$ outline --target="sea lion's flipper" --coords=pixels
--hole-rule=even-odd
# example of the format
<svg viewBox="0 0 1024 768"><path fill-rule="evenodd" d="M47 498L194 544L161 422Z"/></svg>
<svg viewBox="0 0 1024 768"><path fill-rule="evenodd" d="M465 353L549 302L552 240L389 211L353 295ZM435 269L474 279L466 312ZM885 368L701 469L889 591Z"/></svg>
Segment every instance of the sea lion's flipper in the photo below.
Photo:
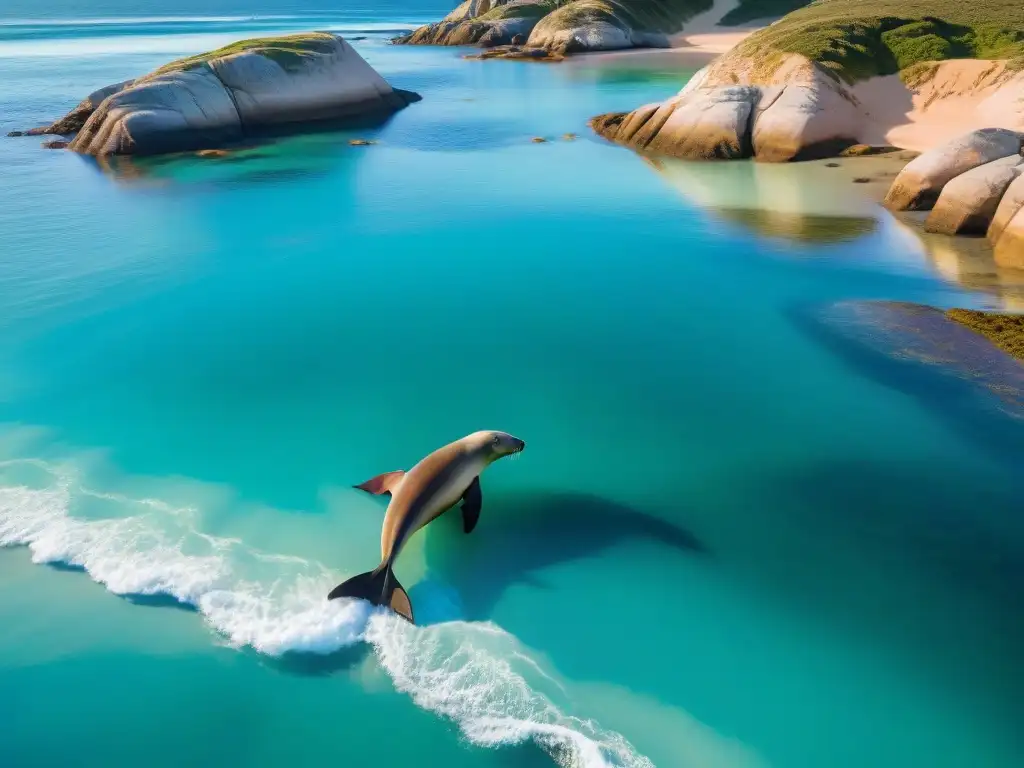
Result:
<svg viewBox="0 0 1024 768"><path fill-rule="evenodd" d="M361 484L354 487L376 495L390 494L400 482L406 473L402 470L398 470L381 474Z"/></svg>
<svg viewBox="0 0 1024 768"><path fill-rule="evenodd" d="M476 476L463 495L463 503L461 507L465 533L471 533L477 524L481 510L482 504L482 494L480 485L479 476Z"/></svg>
<svg viewBox="0 0 1024 768"><path fill-rule="evenodd" d="M413 623L413 611L408 595L395 576L389 565L383 564L373 571L354 576L336 587L329 593L328 599L344 598L364 599L374 605L384 605L390 607L393 611Z"/></svg>
<svg viewBox="0 0 1024 768"><path fill-rule="evenodd" d="M393 611L407 620L411 623L415 623L410 599L403 587L392 576L392 583L394 587L390 602L390 606Z"/></svg>

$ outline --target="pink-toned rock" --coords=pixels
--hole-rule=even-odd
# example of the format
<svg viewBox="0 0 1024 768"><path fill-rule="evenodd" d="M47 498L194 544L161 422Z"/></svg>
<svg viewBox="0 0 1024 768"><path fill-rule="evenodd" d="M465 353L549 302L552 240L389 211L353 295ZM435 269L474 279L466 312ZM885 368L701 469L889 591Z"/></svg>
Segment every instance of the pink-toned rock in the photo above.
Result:
<svg viewBox="0 0 1024 768"><path fill-rule="evenodd" d="M1011 155L970 170L953 179L946 184L925 223L926 231L947 235L966 234L985 234L989 228L1000 202L1011 183L1021 174L1024 158L1019 155Z"/></svg>
<svg viewBox="0 0 1024 768"><path fill-rule="evenodd" d="M1003 232L1017 213L1024 208L1024 174L1020 174L1006 189L996 210L987 233L988 240L994 245L999 239Z"/></svg>
<svg viewBox="0 0 1024 768"><path fill-rule="evenodd" d="M772 99L770 89L763 89L762 102L759 106L753 129L753 149L755 157L760 161L778 162L834 156L857 141L862 117L855 103L839 83L816 69L809 83L787 85Z"/></svg>
<svg viewBox="0 0 1024 768"><path fill-rule="evenodd" d="M998 266L1024 270L1024 208L1021 208L1010 220L994 245L994 260Z"/></svg>
<svg viewBox="0 0 1024 768"><path fill-rule="evenodd" d="M1011 155L1020 155L1023 135L1014 131L1000 128L983 128L954 139L922 154L907 165L894 181L883 203L893 210L928 210L932 208L946 184L955 178L974 168Z"/></svg>
<svg viewBox="0 0 1024 768"><path fill-rule="evenodd" d="M775 162L830 156L856 143L862 119L856 100L845 86L803 57L790 56L770 74L761 74L753 61L726 55L697 73L678 95L658 104L648 104L629 113L602 115L591 121L592 128L604 137L639 149L689 159L756 157L762 161Z"/></svg>

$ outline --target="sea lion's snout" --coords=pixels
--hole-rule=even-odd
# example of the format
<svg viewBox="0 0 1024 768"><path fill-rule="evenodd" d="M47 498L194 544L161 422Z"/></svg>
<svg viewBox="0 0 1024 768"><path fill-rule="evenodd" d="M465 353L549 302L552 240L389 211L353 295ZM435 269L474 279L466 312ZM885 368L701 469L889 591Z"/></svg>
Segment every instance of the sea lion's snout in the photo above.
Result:
<svg viewBox="0 0 1024 768"><path fill-rule="evenodd" d="M505 432L492 431L477 433L472 438L478 441L477 445L482 445L490 457L489 461L493 461L502 457L521 453L525 447L525 441Z"/></svg>

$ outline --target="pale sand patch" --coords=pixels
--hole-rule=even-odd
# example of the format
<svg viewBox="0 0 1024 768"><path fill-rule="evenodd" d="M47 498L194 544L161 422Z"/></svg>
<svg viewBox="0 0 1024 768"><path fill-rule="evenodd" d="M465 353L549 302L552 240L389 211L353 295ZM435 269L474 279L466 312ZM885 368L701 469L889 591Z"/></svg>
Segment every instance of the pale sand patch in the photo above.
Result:
<svg viewBox="0 0 1024 768"><path fill-rule="evenodd" d="M673 47L689 48L709 53L725 53L738 44L758 28L742 28L738 31L732 27L724 27L719 31L689 34L684 32L671 38Z"/></svg>
<svg viewBox="0 0 1024 768"><path fill-rule="evenodd" d="M686 55L685 64L698 61L701 66L710 63L713 58L728 51L752 33L768 25L772 19L736 26L720 26L719 22L725 15L739 5L738 0L715 0L712 8L696 16L686 23L683 30L669 37L670 49L639 48L579 55L570 58L594 60L599 59L622 59L627 57L631 60L672 64L671 54Z"/></svg>
<svg viewBox="0 0 1024 768"><path fill-rule="evenodd" d="M1003 62L976 60L951 60L935 64L927 77L910 88L896 75L874 78L856 84L850 89L869 117L861 139L867 143L888 144L906 149L925 151L966 133L983 127L1001 127L1024 131L1024 73L1008 72Z"/></svg>
<svg viewBox="0 0 1024 768"><path fill-rule="evenodd" d="M768 22L736 26L720 26L721 19L740 4L738 0L715 0L713 7L707 11L698 15L686 23L682 31L671 37L671 46L694 49L710 53L725 53L755 31L766 26Z"/></svg>

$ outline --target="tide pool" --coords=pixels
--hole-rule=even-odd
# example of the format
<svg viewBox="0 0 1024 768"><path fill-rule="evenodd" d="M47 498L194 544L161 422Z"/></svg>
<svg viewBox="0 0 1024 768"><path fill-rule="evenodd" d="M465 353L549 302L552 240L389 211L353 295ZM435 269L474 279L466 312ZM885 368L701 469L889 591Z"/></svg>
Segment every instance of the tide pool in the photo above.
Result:
<svg viewBox="0 0 1024 768"><path fill-rule="evenodd" d="M994 305L997 293L967 293L919 240L877 207L835 198L738 163L722 172L653 164L590 135L588 117L665 98L688 76L581 59L562 65L464 61L461 50L389 47L389 36L449 10L415 3L340 11L224 5L146 14L115 4L94 10L59 4L46 20L17 5L0 27L0 134L54 120L94 88L151 70L170 59L249 36L317 27L340 30L390 83L424 96L382 127L283 139L221 159L186 157L120 163L113 174L74 154L40 150L39 139L0 139L0 544L0 705L4 765L429 764L513 768L553 765L680 768L1017 768L1023 761L1024 425L986 400L949 388L935 367L905 369L851 350L823 319L836 302L880 299L963 306ZM376 564L384 504L350 487L477 429L506 429L529 443L520 460L499 462L482 476L483 514L472 536L449 514L414 539L395 569L415 605L419 627L356 603L324 600L333 585ZM824 237L752 226L750 216L721 215L722 190L745 211L769 207L790 217L821 201L798 225Z"/></svg>

